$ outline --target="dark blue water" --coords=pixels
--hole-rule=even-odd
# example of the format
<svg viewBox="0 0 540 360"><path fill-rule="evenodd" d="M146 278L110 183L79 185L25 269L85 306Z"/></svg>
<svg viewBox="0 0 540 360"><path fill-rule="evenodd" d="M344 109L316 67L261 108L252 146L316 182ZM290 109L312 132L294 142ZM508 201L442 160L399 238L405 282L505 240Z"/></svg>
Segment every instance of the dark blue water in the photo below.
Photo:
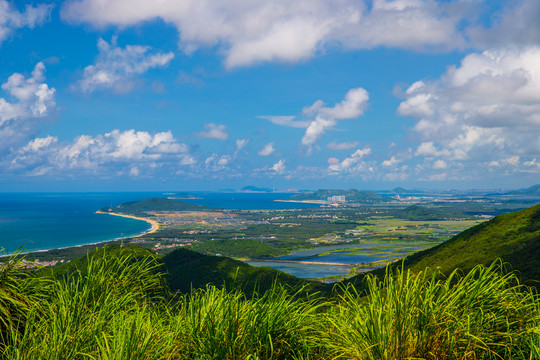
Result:
<svg viewBox="0 0 540 360"><path fill-rule="evenodd" d="M95 213L99 209L105 206L116 206L126 202L142 200L153 197L169 197L172 193L154 192L126 192L124 193L0 193L0 247L11 253L22 246L24 251L32 251L88 244L116 239L122 236L128 237L142 234L151 227L148 222ZM288 193L236 193L194 192L201 199L185 200L195 204L201 204L217 208L232 209L268 209L309 207L315 205L295 203L277 202L273 200L286 198L292 195Z"/></svg>
<svg viewBox="0 0 540 360"><path fill-rule="evenodd" d="M317 204L299 203L275 201L286 199L295 194L287 193L228 193L206 192L193 192L191 193L201 198L199 199L182 199L182 200L193 204L202 205L218 208L235 210L236 209L293 209L298 208L321 207Z"/></svg>
<svg viewBox="0 0 540 360"><path fill-rule="evenodd" d="M148 222L103 214L94 213L102 207L111 205L115 206L128 201L142 200L149 197L160 195L162 193L0 193L0 247L11 253L21 247L26 251L40 250L95 243L120 238L122 235L126 237L140 234L146 231L152 226Z"/></svg>

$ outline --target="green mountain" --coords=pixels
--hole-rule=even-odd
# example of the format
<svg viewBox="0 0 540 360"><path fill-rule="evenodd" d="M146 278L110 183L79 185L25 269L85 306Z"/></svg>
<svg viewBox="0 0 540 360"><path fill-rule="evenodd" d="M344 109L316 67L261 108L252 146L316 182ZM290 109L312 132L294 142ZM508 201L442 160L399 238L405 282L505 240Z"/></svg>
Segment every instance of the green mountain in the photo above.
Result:
<svg viewBox="0 0 540 360"><path fill-rule="evenodd" d="M404 209L396 210L393 214L395 217L408 220L427 221L438 220L442 220L450 218L454 218L458 215L448 213L435 209L427 208L422 206L416 205L411 205Z"/></svg>
<svg viewBox="0 0 540 360"><path fill-rule="evenodd" d="M280 256L288 254L286 250L274 246L254 239L215 239L207 241L199 242L193 245L192 249L200 253L211 254L220 254L226 256L241 258L258 259Z"/></svg>
<svg viewBox="0 0 540 360"><path fill-rule="evenodd" d="M361 191L354 189L345 190L333 189L320 189L311 193L305 193L297 194L292 196L287 200L327 200L328 197L335 196L345 196L346 202L365 202L369 203L385 201L387 200L385 198L371 191Z"/></svg>
<svg viewBox="0 0 540 360"><path fill-rule="evenodd" d="M194 251L183 248L177 249L163 257L156 255L147 249L134 245L127 245L123 247L116 245L107 245L107 246L90 251L85 255L55 267L45 268L42 272L42 276L51 275L56 278L62 278L79 271L85 276L84 272L88 265L88 259L97 254L107 253L112 256L117 256L121 253L131 255L131 261L141 261L145 258L149 257L153 258L159 266L155 269L165 274L165 280L169 288L174 292L188 293L193 289L203 289L209 284L219 287L225 285L228 289L237 288L243 291L247 294L251 294L255 289L261 293L271 288L273 284L277 282L295 289L305 285L307 291L312 292L330 293L332 285L301 279L286 273L267 267L255 267L243 262L226 257L205 255Z"/></svg>
<svg viewBox="0 0 540 360"><path fill-rule="evenodd" d="M396 193L410 193L410 191L402 187L397 187L392 190L391 191L391 192Z"/></svg>
<svg viewBox="0 0 540 360"><path fill-rule="evenodd" d="M522 189L509 192L508 194L513 195L517 195L536 196L540 196L540 183L539 185L535 185L530 187L526 189Z"/></svg>
<svg viewBox="0 0 540 360"><path fill-rule="evenodd" d="M183 248L179 248L163 257L162 260L167 271L166 279L171 290L186 293L193 288L204 288L208 283L219 287L226 284L226 288L239 287L248 294L255 289L263 292L270 288L275 281L292 287L307 286L310 291L319 291L328 293L332 285L308 281L268 267L254 267L241 261L235 260L227 257L206 255Z"/></svg>
<svg viewBox="0 0 540 360"><path fill-rule="evenodd" d="M471 228L459 234L447 241L433 248L411 255L404 260L405 267L414 271L420 271L428 267L434 269L439 267L443 273L448 274L457 268L461 269L466 273L479 264L488 265L499 258L510 265L510 269L516 271L518 275L525 284L540 287L540 204L517 212L497 216L491 220ZM353 282L361 278L357 277Z"/></svg>
<svg viewBox="0 0 540 360"><path fill-rule="evenodd" d="M191 204L183 201L161 198L150 198L140 201L132 202L128 202L115 207L105 207L99 210L105 212L114 212L137 215L143 215L147 212L152 211L206 211L213 210L213 208L207 206Z"/></svg>

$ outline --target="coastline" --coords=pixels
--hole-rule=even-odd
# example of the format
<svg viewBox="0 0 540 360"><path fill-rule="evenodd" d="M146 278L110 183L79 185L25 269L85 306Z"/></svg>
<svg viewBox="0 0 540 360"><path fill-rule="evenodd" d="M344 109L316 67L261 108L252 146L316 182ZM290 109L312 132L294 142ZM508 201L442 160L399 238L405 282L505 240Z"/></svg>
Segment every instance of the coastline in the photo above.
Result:
<svg viewBox="0 0 540 360"><path fill-rule="evenodd" d="M106 214L116 216L124 217L147 222L151 224L151 228L147 231L137 236L141 236L153 233L159 230L160 227L158 222L154 220L151 219L124 214L112 212L104 212L99 210L95 212L98 214Z"/></svg>
<svg viewBox="0 0 540 360"><path fill-rule="evenodd" d="M49 248L45 249L29 250L21 251L16 250L11 253L6 252L5 255L0 255L0 258L13 255L18 252L20 255L29 254L47 252L53 250L63 250L73 248L78 248L88 246L101 245L107 243L111 243L116 241L121 240L121 237L116 238L75 245L70 245L58 247ZM124 214L108 212L103 212L98 210L94 213L101 214L107 214L117 216L130 218L143 221L150 223L152 227L147 231L135 236L130 237L137 237L145 235L156 232L159 228L159 223L151 219L143 218Z"/></svg>

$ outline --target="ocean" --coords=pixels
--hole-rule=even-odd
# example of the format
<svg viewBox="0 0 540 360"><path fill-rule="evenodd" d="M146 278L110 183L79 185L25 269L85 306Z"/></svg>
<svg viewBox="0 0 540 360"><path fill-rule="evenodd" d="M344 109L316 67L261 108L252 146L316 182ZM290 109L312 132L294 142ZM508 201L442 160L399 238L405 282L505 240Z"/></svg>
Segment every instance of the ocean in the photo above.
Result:
<svg viewBox="0 0 540 360"><path fill-rule="evenodd" d="M138 201L153 197L169 197L172 193L156 192L131 192L103 193L93 192L91 193L0 193L0 247L11 254L21 247L24 252L89 244L138 235L149 230L152 225L143 221L95 213L99 209L105 206L116 206L129 201ZM273 200L286 198L292 195L287 193L236 193L192 192L201 199L183 200L192 203L227 209L267 209L309 207L316 205L282 202L277 202Z"/></svg>

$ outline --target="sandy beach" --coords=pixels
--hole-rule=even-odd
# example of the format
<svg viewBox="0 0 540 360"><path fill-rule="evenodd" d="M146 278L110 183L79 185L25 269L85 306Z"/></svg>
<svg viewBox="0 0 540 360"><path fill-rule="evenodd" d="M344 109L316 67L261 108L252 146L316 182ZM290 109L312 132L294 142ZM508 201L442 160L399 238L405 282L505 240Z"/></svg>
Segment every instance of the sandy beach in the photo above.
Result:
<svg viewBox="0 0 540 360"><path fill-rule="evenodd" d="M139 217L131 215L124 214L111 212L105 212L97 210L96 213L101 214L105 214L123 217L130 218L138 220L145 221L151 224L152 226L150 230L138 236L141 236L156 232L160 228L159 223L154 220L147 218Z"/></svg>

